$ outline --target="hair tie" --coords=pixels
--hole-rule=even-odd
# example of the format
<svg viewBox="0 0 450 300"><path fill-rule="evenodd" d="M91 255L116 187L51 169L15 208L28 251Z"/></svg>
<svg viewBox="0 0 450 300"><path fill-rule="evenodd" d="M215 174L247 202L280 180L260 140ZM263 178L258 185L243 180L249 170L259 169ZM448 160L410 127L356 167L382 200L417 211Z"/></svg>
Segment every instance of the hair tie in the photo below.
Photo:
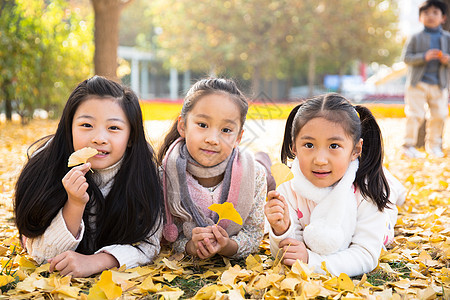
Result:
<svg viewBox="0 0 450 300"><path fill-rule="evenodd" d="M359 119L360 119L360 115L355 106L353 106L354 109Z"/></svg>

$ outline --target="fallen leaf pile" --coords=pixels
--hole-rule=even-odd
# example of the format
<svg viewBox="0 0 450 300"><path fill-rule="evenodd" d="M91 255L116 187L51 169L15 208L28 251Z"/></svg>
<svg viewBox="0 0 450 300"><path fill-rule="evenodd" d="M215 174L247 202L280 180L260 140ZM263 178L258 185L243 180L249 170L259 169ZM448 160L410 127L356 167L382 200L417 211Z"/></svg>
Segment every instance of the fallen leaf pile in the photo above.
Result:
<svg viewBox="0 0 450 300"><path fill-rule="evenodd" d="M324 275L313 273L305 264L298 262L291 267L285 267L271 256L267 237L262 243L259 252L243 260L231 260L219 257L204 261L173 253L166 246L151 265L126 270L122 268L106 271L88 278L71 278L48 272L48 264L38 266L20 246L17 230L14 226L12 200L15 181L26 159L26 149L36 138L53 132L57 124L53 121L36 121L25 127L17 124L0 124L0 258L1 266L0 279L1 299L163 299L193 298L198 299L241 299L245 298L260 299L289 299L297 296L301 299L317 298L322 299L450 299L450 152L448 123L444 139L446 157L408 160L402 157L399 151L405 119L381 119L380 123L385 137L385 165L406 187L408 191L406 202L400 208L394 243L382 253L377 269L362 276L351 278L344 274L331 276L323 265ZM278 157L278 153L270 153L271 157Z"/></svg>

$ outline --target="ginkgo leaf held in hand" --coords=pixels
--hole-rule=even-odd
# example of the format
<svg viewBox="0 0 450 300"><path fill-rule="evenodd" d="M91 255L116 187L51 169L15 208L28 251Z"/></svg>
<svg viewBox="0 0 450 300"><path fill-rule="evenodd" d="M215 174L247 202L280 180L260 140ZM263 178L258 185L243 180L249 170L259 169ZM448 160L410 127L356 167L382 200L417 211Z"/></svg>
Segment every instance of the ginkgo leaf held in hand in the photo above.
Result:
<svg viewBox="0 0 450 300"><path fill-rule="evenodd" d="M68 161L68 167L70 167L86 163L89 158L94 156L99 153L96 149L89 147L85 147L71 154Z"/></svg>
<svg viewBox="0 0 450 300"><path fill-rule="evenodd" d="M289 167L284 164L280 163L276 163L271 166L271 171L272 175L274 178L276 183L276 187L277 187L281 184L292 179L293 179L294 176Z"/></svg>
<svg viewBox="0 0 450 300"><path fill-rule="evenodd" d="M229 202L226 202L222 204L212 204L207 208L215 212L219 215L219 219L217 223L217 224L223 219L227 219L232 221L240 225L242 225L243 222L241 217L239 213L235 209L233 204Z"/></svg>

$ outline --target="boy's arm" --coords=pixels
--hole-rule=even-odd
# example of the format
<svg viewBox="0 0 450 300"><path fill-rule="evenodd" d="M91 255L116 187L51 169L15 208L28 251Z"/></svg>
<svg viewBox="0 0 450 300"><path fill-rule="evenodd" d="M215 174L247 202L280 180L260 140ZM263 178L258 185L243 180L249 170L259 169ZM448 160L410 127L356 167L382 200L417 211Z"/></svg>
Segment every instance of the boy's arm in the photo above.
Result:
<svg viewBox="0 0 450 300"><path fill-rule="evenodd" d="M417 45L418 41L416 36L412 36L407 42L404 47L402 57L404 62L408 65L414 66L418 66L426 64L426 61L425 56L426 52L418 52Z"/></svg>

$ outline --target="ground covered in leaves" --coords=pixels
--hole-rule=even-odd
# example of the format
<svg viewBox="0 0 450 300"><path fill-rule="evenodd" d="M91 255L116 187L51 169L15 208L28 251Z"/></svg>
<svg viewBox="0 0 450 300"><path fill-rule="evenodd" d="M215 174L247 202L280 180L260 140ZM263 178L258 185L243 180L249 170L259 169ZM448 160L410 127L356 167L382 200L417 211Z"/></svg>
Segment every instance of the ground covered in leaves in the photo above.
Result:
<svg viewBox="0 0 450 300"><path fill-rule="evenodd" d="M394 244L381 255L379 267L371 273L353 279L343 274L337 277L312 273L305 264L297 263L291 268L284 267L270 256L267 239L263 241L259 252L245 260L233 261L218 257L204 262L180 255L173 255L166 248L152 265L126 270L110 270L89 278L77 279L48 273L48 265L37 266L20 246L13 220L12 203L14 183L26 159L26 152L29 145L38 138L53 132L56 127L56 121L35 121L24 127L18 124L0 124L0 252L1 270L0 279L1 299L114 299L118 297L125 299L176 299L181 298L212 299L223 298L238 299L247 298L288 299L297 296L301 299L313 298L334 299L450 299L450 125L448 120L444 141L446 157L441 159L431 158L409 160L401 157L400 148L404 125L404 119L378 119L384 135L385 149L385 165L408 189L407 202L399 208L400 212ZM274 161L278 158L284 121L261 121L251 120L246 126L243 142L253 150L263 150L269 152ZM151 140L155 142L171 122L149 122L146 127Z"/></svg>

